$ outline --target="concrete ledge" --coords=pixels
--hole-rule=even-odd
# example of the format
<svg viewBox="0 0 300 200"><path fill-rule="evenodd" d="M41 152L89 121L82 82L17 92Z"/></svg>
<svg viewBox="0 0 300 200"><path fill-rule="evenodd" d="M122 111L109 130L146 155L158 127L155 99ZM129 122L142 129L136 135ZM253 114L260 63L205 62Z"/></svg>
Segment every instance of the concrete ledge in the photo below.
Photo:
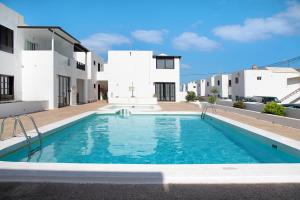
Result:
<svg viewBox="0 0 300 200"><path fill-rule="evenodd" d="M76 183L93 183L116 184L229 184L238 183L242 184L249 183L300 183L300 164L221 164L167 165L131 164L82 164L60 163L46 163L0 162L0 182L53 182Z"/></svg>
<svg viewBox="0 0 300 200"><path fill-rule="evenodd" d="M48 110L48 101L22 101L20 102L15 102L0 104L0 117L6 117L12 115L18 115L36 112L47 110Z"/></svg>
<svg viewBox="0 0 300 200"><path fill-rule="evenodd" d="M263 111L265 104L254 102L245 102L246 110L261 112ZM286 117L294 118L299 119L300 119L300 109L286 107L285 109L286 113ZM219 105L231 107L233 107L233 101L225 100L218 100L217 103Z"/></svg>

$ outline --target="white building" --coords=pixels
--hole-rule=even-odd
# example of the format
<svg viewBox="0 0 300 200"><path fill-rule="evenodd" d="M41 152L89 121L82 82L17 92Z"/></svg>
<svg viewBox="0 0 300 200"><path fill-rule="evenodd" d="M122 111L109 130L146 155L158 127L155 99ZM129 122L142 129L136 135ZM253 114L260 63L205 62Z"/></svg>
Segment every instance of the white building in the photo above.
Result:
<svg viewBox="0 0 300 200"><path fill-rule="evenodd" d="M197 83L197 95L201 97L205 96L206 94L206 79L200 79L202 80L198 80Z"/></svg>
<svg viewBox="0 0 300 200"><path fill-rule="evenodd" d="M81 45L79 41L61 28L54 26L27 26L24 22L23 17L19 14L0 3L0 22L1 34L0 57L0 78L1 82L0 87L0 101L47 101L49 109L60 107L85 103L96 100L96 72L97 68L93 69L91 62L94 55ZM97 62L103 62L97 56Z"/></svg>
<svg viewBox="0 0 300 200"><path fill-rule="evenodd" d="M109 103L127 103L150 104L154 104L158 101L181 101L180 90L180 56L154 55L152 51L108 51L108 60L107 64L104 64L104 68L97 76L100 84L101 92L104 93L107 91L107 96Z"/></svg>
<svg viewBox="0 0 300 200"><path fill-rule="evenodd" d="M187 83L187 91L192 92L194 92L196 96L198 96L198 92L196 91L198 91L197 86L197 82L195 81L191 81Z"/></svg>
<svg viewBox="0 0 300 200"><path fill-rule="evenodd" d="M220 75L215 75L214 78L214 86L217 90L218 92L218 96L219 98L223 98L228 99L226 98L231 98L231 92L232 94L231 87L232 82L231 79L231 75L226 74L222 74Z"/></svg>
<svg viewBox="0 0 300 200"><path fill-rule="evenodd" d="M241 97L266 96L276 97L284 103L291 103L300 102L300 72L292 68L274 67L267 67L263 69L248 69L237 72L232 74L232 99L235 100Z"/></svg>
<svg viewBox="0 0 300 200"><path fill-rule="evenodd" d="M205 83L206 82L205 96L209 96L212 95L211 91L212 87L213 89L215 85L215 75L212 76L206 79Z"/></svg>

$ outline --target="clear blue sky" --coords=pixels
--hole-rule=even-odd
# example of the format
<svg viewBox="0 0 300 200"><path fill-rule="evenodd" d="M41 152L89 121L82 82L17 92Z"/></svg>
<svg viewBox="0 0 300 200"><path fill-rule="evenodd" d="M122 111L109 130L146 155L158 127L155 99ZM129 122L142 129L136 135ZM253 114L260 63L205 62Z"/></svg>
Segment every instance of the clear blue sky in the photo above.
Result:
<svg viewBox="0 0 300 200"><path fill-rule="evenodd" d="M252 64L263 65L300 55L300 1L262 0L217 0L213 1L187 0L129 0L85 1L75 0L71 1L55 0L48 1L38 0L0 0L9 7L24 15L26 23L30 25L55 25L60 26L77 38L90 48L106 59L106 50L111 49L153 50L157 53L165 53L171 55L182 55L182 63L181 80L185 82L206 77L205 75L194 75L221 72L229 72L251 66Z"/></svg>

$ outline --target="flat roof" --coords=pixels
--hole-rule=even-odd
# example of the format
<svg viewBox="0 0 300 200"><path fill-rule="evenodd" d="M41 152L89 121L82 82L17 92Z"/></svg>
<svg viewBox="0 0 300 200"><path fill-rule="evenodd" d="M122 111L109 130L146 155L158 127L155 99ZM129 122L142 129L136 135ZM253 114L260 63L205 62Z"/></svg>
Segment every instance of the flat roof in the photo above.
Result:
<svg viewBox="0 0 300 200"><path fill-rule="evenodd" d="M18 28L29 29L47 29L52 32L53 31L59 36L68 41L71 43L79 43L80 45L80 41L64 30L61 27L57 26L18 26Z"/></svg>
<svg viewBox="0 0 300 200"><path fill-rule="evenodd" d="M182 56L178 56L164 55L153 55L153 58L177 58L181 59Z"/></svg>

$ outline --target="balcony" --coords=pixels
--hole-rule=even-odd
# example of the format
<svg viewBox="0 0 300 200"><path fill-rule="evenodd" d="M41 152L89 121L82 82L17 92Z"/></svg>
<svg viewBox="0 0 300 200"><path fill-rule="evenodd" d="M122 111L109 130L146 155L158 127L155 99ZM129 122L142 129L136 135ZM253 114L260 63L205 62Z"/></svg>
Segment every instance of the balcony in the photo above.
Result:
<svg viewBox="0 0 300 200"><path fill-rule="evenodd" d="M76 65L77 69L84 71L85 71L86 66L85 65L85 64L77 61Z"/></svg>

